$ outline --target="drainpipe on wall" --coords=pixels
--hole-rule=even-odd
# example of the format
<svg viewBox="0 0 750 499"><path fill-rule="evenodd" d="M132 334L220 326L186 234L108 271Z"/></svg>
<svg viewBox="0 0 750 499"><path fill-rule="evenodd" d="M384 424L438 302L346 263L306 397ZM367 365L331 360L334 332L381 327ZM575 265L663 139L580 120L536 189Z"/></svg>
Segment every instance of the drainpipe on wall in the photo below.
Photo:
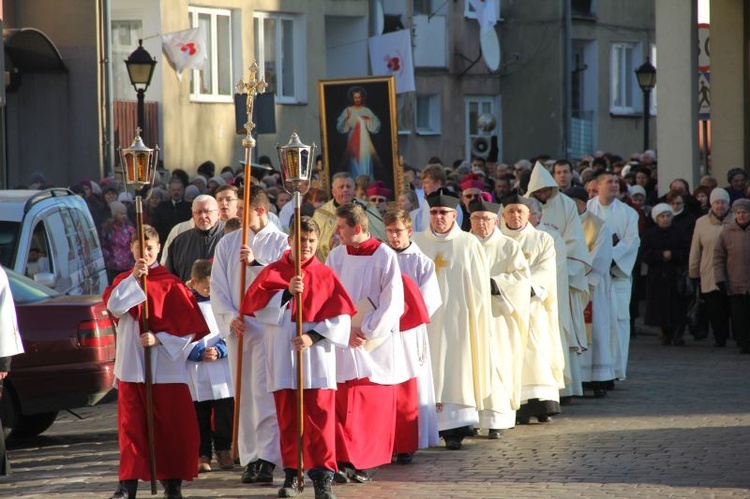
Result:
<svg viewBox="0 0 750 499"><path fill-rule="evenodd" d="M99 0L100 16L101 65L102 75L100 91L101 99L102 125L102 151L104 171L104 176L114 176L114 152L113 115L112 106L113 100L111 38L111 9L110 0Z"/></svg>
<svg viewBox="0 0 750 499"><path fill-rule="evenodd" d="M572 73L572 42L571 35L572 31L571 8L571 0L562 0L563 10L563 83L562 138L561 149L562 157L569 159L570 152L572 120L571 105Z"/></svg>

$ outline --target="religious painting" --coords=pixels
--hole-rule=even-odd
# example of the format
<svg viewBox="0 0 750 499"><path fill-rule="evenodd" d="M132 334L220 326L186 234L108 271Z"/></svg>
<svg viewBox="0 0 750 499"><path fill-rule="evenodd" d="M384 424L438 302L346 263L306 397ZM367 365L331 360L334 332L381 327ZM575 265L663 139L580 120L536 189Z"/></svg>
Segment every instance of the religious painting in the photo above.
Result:
<svg viewBox="0 0 750 499"><path fill-rule="evenodd" d="M379 76L354 79L319 80L319 97L324 177L326 188L330 190L330 180L337 172L348 171L355 178L360 175L369 175L373 181L382 181L393 193L393 201L401 193L403 185L403 172L399 163L397 125L395 80L393 76Z"/></svg>

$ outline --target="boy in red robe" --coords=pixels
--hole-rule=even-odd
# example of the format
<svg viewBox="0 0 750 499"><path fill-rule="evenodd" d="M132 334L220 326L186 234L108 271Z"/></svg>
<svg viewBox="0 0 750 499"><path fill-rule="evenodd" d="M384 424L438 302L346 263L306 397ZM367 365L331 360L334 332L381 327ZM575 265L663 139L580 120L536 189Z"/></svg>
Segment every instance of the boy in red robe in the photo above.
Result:
<svg viewBox="0 0 750 499"><path fill-rule="evenodd" d="M331 483L336 469L336 357L335 346L345 346L349 343L351 318L357 311L345 289L332 270L320 262L315 256L320 231L316 222L309 217L302 217L300 222L301 260L302 277L296 275L295 263L297 256L293 250L285 252L280 260L265 267L251 285L246 294L240 311L247 315L253 314L265 327L265 345L267 353L267 372L268 388L274 396L280 435L281 454L285 472L285 481L277 497L295 497L300 491L296 481L298 464L296 350L303 354L304 383L303 406L304 410L303 461L315 486L315 499L336 499L331 492ZM295 296L302 292L302 336L296 336L296 311ZM294 227L291 226L290 242L294 236Z"/></svg>
<svg viewBox="0 0 750 499"><path fill-rule="evenodd" d="M103 295L103 301L117 322L117 354L115 364L115 385L118 389L118 431L120 452L119 485L111 499L130 499L135 498L139 479L150 482L151 478L146 418L144 347L149 346L152 368L155 456L157 477L165 487L164 498L175 499L182 498L181 489L182 480L191 480L196 476L199 441L198 425L187 382L186 360L190 352L191 343L207 334L208 327L190 290L175 276L155 262L160 249L158 233L151 226L144 226L145 249L142 253L136 234L130 246L136 261L132 270L118 275ZM147 276L149 331L142 330L141 316L146 296L138 283L142 276Z"/></svg>

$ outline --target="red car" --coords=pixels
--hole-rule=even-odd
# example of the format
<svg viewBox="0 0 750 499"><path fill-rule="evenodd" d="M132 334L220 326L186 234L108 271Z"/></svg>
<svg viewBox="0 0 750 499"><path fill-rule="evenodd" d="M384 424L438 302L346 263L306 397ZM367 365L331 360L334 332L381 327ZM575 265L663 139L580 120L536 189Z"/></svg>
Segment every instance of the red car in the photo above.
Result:
<svg viewBox="0 0 750 499"><path fill-rule="evenodd" d="M59 411L97 404L113 389L115 350L115 327L99 295L81 296L66 296L6 268L13 297L25 352L12 358L11 371L5 381L3 397L0 401L0 415L6 435L21 438L39 435L52 425Z"/></svg>

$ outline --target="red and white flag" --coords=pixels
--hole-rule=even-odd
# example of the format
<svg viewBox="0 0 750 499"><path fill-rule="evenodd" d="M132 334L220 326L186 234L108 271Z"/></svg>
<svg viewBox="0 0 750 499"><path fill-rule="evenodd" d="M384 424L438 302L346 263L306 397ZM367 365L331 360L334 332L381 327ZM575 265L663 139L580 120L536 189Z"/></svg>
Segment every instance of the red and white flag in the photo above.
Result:
<svg viewBox="0 0 750 499"><path fill-rule="evenodd" d="M414 73L410 35L410 30L401 30L369 38L369 46L371 66L373 75L395 75L396 91L398 94L415 90Z"/></svg>
<svg viewBox="0 0 750 499"><path fill-rule="evenodd" d="M207 58L207 47L205 33L201 27L174 32L162 35L162 44L164 52L175 67L178 78L181 82L182 72L187 69L202 69Z"/></svg>

